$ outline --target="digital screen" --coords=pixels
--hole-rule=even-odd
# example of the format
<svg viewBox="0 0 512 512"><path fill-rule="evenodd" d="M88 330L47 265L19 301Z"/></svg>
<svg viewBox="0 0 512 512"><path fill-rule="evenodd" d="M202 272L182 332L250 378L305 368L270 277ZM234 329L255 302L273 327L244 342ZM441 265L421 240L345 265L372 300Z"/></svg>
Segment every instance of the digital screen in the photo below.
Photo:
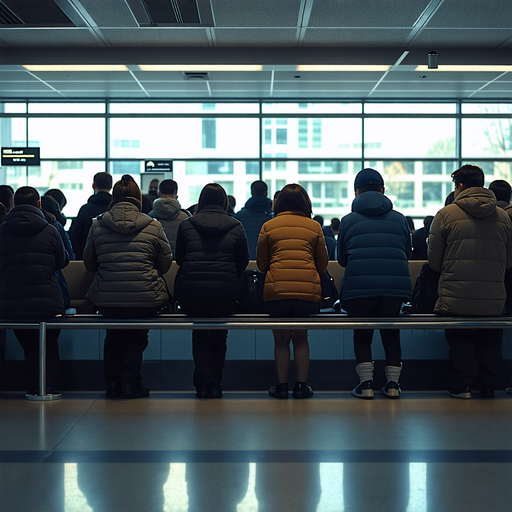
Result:
<svg viewBox="0 0 512 512"><path fill-rule="evenodd" d="M173 168L173 160L145 160L145 172L172 172Z"/></svg>
<svg viewBox="0 0 512 512"><path fill-rule="evenodd" d="M1 166L40 166L40 147L22 148L16 147L14 148L1 148Z"/></svg>

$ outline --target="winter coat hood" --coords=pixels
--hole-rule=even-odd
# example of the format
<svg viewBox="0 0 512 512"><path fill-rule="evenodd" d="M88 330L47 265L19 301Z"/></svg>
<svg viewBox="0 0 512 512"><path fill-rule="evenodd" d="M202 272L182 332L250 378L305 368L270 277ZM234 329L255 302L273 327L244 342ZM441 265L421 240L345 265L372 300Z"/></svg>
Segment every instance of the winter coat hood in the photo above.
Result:
<svg viewBox="0 0 512 512"><path fill-rule="evenodd" d="M495 213L497 206L497 201L492 191L482 187L471 187L461 192L457 197L453 203L457 205L470 215L477 218L485 218Z"/></svg>
<svg viewBox="0 0 512 512"><path fill-rule="evenodd" d="M92 195L89 197L87 202L96 205L104 205L108 206L112 200L112 196L109 192L103 191L97 193Z"/></svg>
<svg viewBox="0 0 512 512"><path fill-rule="evenodd" d="M246 202L244 207L250 209L254 208L260 211L264 211L266 214L271 215L273 214L272 207L272 201L268 197L260 196L251 196Z"/></svg>
<svg viewBox="0 0 512 512"><path fill-rule="evenodd" d="M154 201L153 206L153 210L149 214L150 217L154 217L160 220L172 220L177 218L181 211L181 206L178 200L171 198L159 198Z"/></svg>
<svg viewBox="0 0 512 512"><path fill-rule="evenodd" d="M32 236L42 231L49 224L43 213L39 208L29 205L21 205L13 208L7 216L5 223L11 232L17 235L26 236Z"/></svg>
<svg viewBox="0 0 512 512"><path fill-rule="evenodd" d="M98 217L111 229L117 233L126 234L137 233L150 225L153 219L147 215L140 212L135 200L132 201L131 198L123 198L122 201L117 200L113 201L109 211Z"/></svg>
<svg viewBox="0 0 512 512"><path fill-rule="evenodd" d="M240 225L240 221L239 221L230 215L222 208L218 206L208 206L201 209L201 211L189 219L189 221L202 236L211 237L216 237L224 235L236 227Z"/></svg>
<svg viewBox="0 0 512 512"><path fill-rule="evenodd" d="M374 191L370 191L359 194L352 203L352 211L363 215L378 216L385 214L393 209L393 204L389 198L380 192Z"/></svg>

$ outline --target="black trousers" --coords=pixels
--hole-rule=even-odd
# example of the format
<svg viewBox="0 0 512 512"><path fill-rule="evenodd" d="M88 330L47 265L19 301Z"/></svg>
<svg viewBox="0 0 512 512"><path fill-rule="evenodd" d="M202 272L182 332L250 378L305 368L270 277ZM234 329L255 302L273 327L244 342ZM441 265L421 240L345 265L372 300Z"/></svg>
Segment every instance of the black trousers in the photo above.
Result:
<svg viewBox="0 0 512 512"><path fill-rule="evenodd" d="M39 331L30 329L15 329L14 333L24 351L25 359L25 371L27 379L27 391L34 394L39 387ZM60 362L58 346L58 338L60 334L60 330L48 329L46 332L46 345L47 349L46 360L46 376L47 386L54 386L56 378L60 377Z"/></svg>
<svg viewBox="0 0 512 512"><path fill-rule="evenodd" d="M460 390L471 386L476 383L479 387L488 386L495 388L502 357L502 343L503 329L446 329L445 334L449 347L449 356L452 368L452 373L449 379L449 386L451 390Z"/></svg>
<svg viewBox="0 0 512 512"><path fill-rule="evenodd" d="M368 317L383 317L396 316L399 314L402 302L401 298L391 297L371 297L367 298L358 298L343 301L342 306L349 316ZM380 333L385 353L386 361L386 366L400 366L401 362L401 356L400 333L399 329L381 329ZM368 362L372 362L372 354L371 347L374 329L356 329L354 332L354 349L357 363Z"/></svg>
<svg viewBox="0 0 512 512"><path fill-rule="evenodd" d="M0 390L4 389L3 388L4 363L5 358L6 346L6 330L1 328L0 333Z"/></svg>
<svg viewBox="0 0 512 512"><path fill-rule="evenodd" d="M193 330L192 335L192 349L195 365L195 369L193 379L193 384L197 388L203 385L215 384L219 385L222 379L224 365L227 348L227 330ZM210 299L199 299L192 301L184 301L180 302L183 311L189 316L212 317L222 317L233 313L236 305L236 301L217 301Z"/></svg>
<svg viewBox="0 0 512 512"><path fill-rule="evenodd" d="M148 344L148 336L149 330L133 329L107 329L104 348L104 378L107 383L114 382L123 382L135 385L142 381L141 369L143 358L143 353ZM159 311L155 308L101 308L99 312L106 317L117 318L141 318L154 316Z"/></svg>

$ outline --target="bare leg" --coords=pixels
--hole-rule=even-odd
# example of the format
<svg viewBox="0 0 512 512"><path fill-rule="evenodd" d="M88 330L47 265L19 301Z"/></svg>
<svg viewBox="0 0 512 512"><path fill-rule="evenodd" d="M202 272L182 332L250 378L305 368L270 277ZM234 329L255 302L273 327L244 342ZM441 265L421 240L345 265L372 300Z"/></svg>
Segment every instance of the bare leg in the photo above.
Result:
<svg viewBox="0 0 512 512"><path fill-rule="evenodd" d="M308 330L292 330L291 332L294 349L294 357L297 381L300 382L307 382L307 378L309 367L309 356L310 354L308 340Z"/></svg>
<svg viewBox="0 0 512 512"><path fill-rule="evenodd" d="M273 332L275 343L275 359L278 378L279 383L283 383L287 382L290 357L290 345L289 347L291 332L290 330L273 330Z"/></svg>

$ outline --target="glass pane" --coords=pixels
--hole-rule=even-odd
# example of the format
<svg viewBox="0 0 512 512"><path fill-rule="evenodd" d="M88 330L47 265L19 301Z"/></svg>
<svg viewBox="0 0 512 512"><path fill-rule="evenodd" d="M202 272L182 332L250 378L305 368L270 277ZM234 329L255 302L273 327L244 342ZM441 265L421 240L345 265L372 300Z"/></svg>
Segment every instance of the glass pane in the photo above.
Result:
<svg viewBox="0 0 512 512"><path fill-rule="evenodd" d="M428 157L432 158L455 157L456 153L455 142L456 125L454 119L402 118L377 118L365 120L365 156L379 158L408 158Z"/></svg>
<svg viewBox="0 0 512 512"><path fill-rule="evenodd" d="M29 118L29 141L31 145L41 146L41 158L105 158L105 118L75 118Z"/></svg>
<svg viewBox="0 0 512 512"><path fill-rule="evenodd" d="M241 209L250 195L250 184L254 181L259 179L259 161L226 161L216 160L214 161L175 161L173 167L173 178L178 184L178 194L181 207L186 208L197 203L201 191L206 184L214 182L223 186L227 194L235 197L236 201L235 211Z"/></svg>
<svg viewBox="0 0 512 512"><path fill-rule="evenodd" d="M0 113L26 113L27 109L26 103L24 102L20 102L18 103L0 103Z"/></svg>
<svg viewBox="0 0 512 512"><path fill-rule="evenodd" d="M349 114L362 112L362 103L264 103L262 106L262 113L272 114L276 114L280 113L285 114L305 113L322 114L347 113Z"/></svg>
<svg viewBox="0 0 512 512"><path fill-rule="evenodd" d="M512 114L512 104L508 104L478 103L462 103L461 108L461 112L464 114Z"/></svg>
<svg viewBox="0 0 512 512"><path fill-rule="evenodd" d="M263 156L270 158L295 158L356 157L361 157L361 119L349 118L344 119L326 118L288 118L286 127L282 127L282 119L275 118L266 120L264 133Z"/></svg>
<svg viewBox="0 0 512 512"><path fill-rule="evenodd" d="M216 114L255 114L259 113L259 103L149 103L110 103L110 113L133 113L162 114L171 113L182 114L180 113L193 114L209 113Z"/></svg>
<svg viewBox="0 0 512 512"><path fill-rule="evenodd" d="M508 157L512 156L512 119L462 119L462 158L481 157Z"/></svg>
<svg viewBox="0 0 512 512"><path fill-rule="evenodd" d="M54 113L58 114L63 113L80 113L85 114L106 113L106 108L105 103L83 103L28 103L28 113Z"/></svg>
<svg viewBox="0 0 512 512"><path fill-rule="evenodd" d="M233 118L203 119L199 118L115 118L110 120L110 155L114 158L168 159L173 158L257 158L259 154L259 119ZM236 134L236 144L234 139Z"/></svg>
<svg viewBox="0 0 512 512"><path fill-rule="evenodd" d="M502 161L463 161L463 165L468 164L472 164L477 165L483 169L485 176L485 186L487 187L492 181L497 180L504 180L512 184L512 162Z"/></svg>
<svg viewBox="0 0 512 512"><path fill-rule="evenodd" d="M23 168L23 176L19 176L16 180L16 187L27 185L31 186L37 189L42 196L49 189L57 188L62 191L66 198L67 203L62 212L69 218L76 216L80 207L87 202L87 200L93 193L92 185L94 174L105 171L105 166L104 162L96 161L42 161L40 167L28 167L28 184L26 180L25 168ZM66 229L69 229L70 223L69 221L66 225Z"/></svg>
<svg viewBox="0 0 512 512"><path fill-rule="evenodd" d="M26 134L26 118L0 118L0 143L1 147L27 147Z"/></svg>
<svg viewBox="0 0 512 512"><path fill-rule="evenodd" d="M364 112L368 114L456 114L456 103L364 103Z"/></svg>

